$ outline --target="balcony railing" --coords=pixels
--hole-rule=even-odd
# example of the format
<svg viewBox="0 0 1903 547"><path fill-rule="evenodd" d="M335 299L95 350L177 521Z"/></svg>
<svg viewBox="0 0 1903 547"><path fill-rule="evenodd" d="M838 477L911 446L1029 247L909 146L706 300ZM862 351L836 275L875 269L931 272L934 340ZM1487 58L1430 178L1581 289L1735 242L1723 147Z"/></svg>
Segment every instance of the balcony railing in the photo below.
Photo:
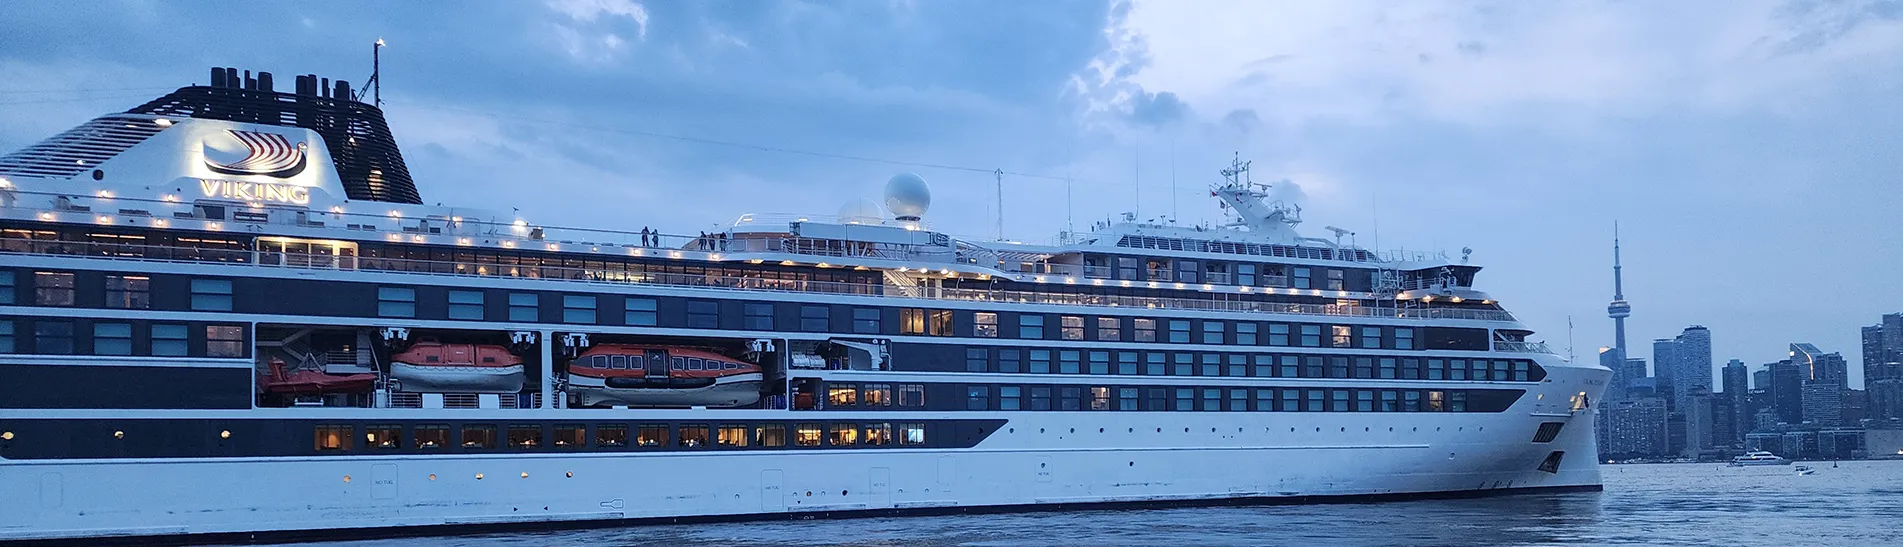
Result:
<svg viewBox="0 0 1903 547"><path fill-rule="evenodd" d="M1399 309L1347 305L1268 302L1249 300L1221 300L976 289L954 289L867 283L831 282L701 274L689 274L544 266L360 257L345 261L329 255L292 258L295 253L270 253L242 250L0 238L0 256L11 254L81 256L118 260L172 263L246 263L261 267L306 270L346 270L485 277L506 277L618 284L634 284L764 291L903 297L940 300L1263 313L1432 320L1457 319L1492 321L1515 321L1507 311L1446 308ZM284 258L267 262L260 259L267 254Z"/></svg>

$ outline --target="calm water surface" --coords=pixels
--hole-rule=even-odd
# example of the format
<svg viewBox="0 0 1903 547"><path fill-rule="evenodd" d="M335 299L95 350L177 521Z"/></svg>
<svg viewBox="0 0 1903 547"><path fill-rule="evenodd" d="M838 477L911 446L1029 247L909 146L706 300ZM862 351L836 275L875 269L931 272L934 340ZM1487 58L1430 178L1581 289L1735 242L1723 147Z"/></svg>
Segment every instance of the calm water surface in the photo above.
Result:
<svg viewBox="0 0 1903 547"><path fill-rule="evenodd" d="M870 546L1007 546L1078 545L1109 546L1266 545L1533 545L1563 543L1595 545L1826 545L1903 546L1903 461L1814 463L1817 474L1798 477L1789 466L1735 469L1716 464L1605 465L1605 492L1528 495L1482 499L1334 505L1201 508L768 522L637 527L545 533L303 544L330 547L506 547L556 545L605 546L847 545Z"/></svg>

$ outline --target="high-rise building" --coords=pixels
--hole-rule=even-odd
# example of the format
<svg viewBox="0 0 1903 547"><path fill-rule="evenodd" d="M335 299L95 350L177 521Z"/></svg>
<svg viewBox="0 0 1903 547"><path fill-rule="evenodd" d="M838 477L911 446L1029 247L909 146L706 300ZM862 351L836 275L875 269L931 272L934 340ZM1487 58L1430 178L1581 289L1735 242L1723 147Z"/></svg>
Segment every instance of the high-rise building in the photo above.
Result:
<svg viewBox="0 0 1903 547"><path fill-rule="evenodd" d="M1834 427L1843 425L1842 412L1842 398L1844 390L1839 388L1834 384L1822 382L1814 382L1802 385L1802 407L1803 421L1811 425L1821 427Z"/></svg>
<svg viewBox="0 0 1903 547"><path fill-rule="evenodd" d="M1678 355L1679 343L1676 339L1656 339L1653 343L1653 356L1652 360L1653 376L1658 380L1656 385L1660 396L1666 399L1668 412L1676 411L1683 391L1679 376L1680 367Z"/></svg>
<svg viewBox="0 0 1903 547"><path fill-rule="evenodd" d="M1809 343L1792 343L1790 347L1790 356L1792 361L1799 366L1805 383L1826 383L1836 385L1841 389L1848 389L1847 363L1839 353L1826 353Z"/></svg>
<svg viewBox="0 0 1903 547"><path fill-rule="evenodd" d="M1613 374L1609 380L1609 384L1602 398L1607 401L1624 399L1631 380L1627 374L1622 352L1612 347L1601 347L1598 352L1600 365L1612 370Z"/></svg>
<svg viewBox="0 0 1903 547"><path fill-rule="evenodd" d="M1903 427L1903 398L1903 313L1884 314L1877 325L1862 327L1862 361L1865 385L1865 416L1882 427Z"/></svg>
<svg viewBox="0 0 1903 547"><path fill-rule="evenodd" d="M1675 338L1655 340L1653 347L1653 365L1661 389L1668 391L1668 406L1674 413L1682 413L1681 407L1685 398L1692 390L1701 388L1709 392L1712 387L1712 376L1714 371L1711 352L1711 334L1704 326L1694 325L1685 329Z"/></svg>
<svg viewBox="0 0 1903 547"><path fill-rule="evenodd" d="M1602 459L1646 457L1667 455L1667 423L1664 399L1657 397L1641 397L1605 403L1598 407L1603 442L1600 446Z"/></svg>
<svg viewBox="0 0 1903 547"><path fill-rule="evenodd" d="M1709 389L1702 387L1692 387L1685 396L1681 404L1684 426L1684 441L1680 452L1680 456L1696 458L1703 450L1713 447L1715 424L1715 417L1713 411L1713 398Z"/></svg>
<svg viewBox="0 0 1903 547"><path fill-rule="evenodd" d="M1715 394L1711 399L1713 422L1712 447L1717 448L1728 448L1739 446L1742 442L1742 435L1737 432L1738 422L1736 411L1737 401L1729 397Z"/></svg>
<svg viewBox="0 0 1903 547"><path fill-rule="evenodd" d="M1798 424L1803 422L1802 397L1803 375L1798 365L1788 359L1765 365L1770 371L1770 384L1767 389L1771 407L1780 423Z"/></svg>
<svg viewBox="0 0 1903 547"><path fill-rule="evenodd" d="M1750 428L1747 402L1749 395L1749 371L1741 360L1733 359L1728 361L1722 371L1722 396L1717 398L1724 410L1719 419L1726 434L1720 438L1718 444L1731 445L1743 442L1743 436Z"/></svg>

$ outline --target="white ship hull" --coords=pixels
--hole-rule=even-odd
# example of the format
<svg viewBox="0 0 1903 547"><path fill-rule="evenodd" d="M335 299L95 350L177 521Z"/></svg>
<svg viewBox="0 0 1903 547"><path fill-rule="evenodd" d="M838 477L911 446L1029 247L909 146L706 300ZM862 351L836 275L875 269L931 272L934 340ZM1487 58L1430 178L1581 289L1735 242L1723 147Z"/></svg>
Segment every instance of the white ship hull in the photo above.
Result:
<svg viewBox="0 0 1903 547"><path fill-rule="evenodd" d="M391 376L400 382L399 390L407 392L504 393L515 393L522 389L524 381L524 367L520 364L500 367L446 366L433 366L394 362L391 366Z"/></svg>

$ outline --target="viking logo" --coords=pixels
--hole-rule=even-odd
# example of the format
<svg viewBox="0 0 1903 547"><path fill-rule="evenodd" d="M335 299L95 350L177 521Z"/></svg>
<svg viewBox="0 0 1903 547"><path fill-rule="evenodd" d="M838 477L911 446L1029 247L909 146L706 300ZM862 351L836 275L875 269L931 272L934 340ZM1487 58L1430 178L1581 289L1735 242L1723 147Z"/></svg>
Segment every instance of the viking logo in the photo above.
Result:
<svg viewBox="0 0 1903 547"><path fill-rule="evenodd" d="M307 162L308 143L303 142L291 143L287 137L274 133L238 130L226 130L245 150L245 155L232 161L221 161L213 156L234 156L241 152L229 146L217 146L208 138L203 147L205 162L208 168L219 173L231 175L261 175L282 178L294 176L303 170Z"/></svg>

